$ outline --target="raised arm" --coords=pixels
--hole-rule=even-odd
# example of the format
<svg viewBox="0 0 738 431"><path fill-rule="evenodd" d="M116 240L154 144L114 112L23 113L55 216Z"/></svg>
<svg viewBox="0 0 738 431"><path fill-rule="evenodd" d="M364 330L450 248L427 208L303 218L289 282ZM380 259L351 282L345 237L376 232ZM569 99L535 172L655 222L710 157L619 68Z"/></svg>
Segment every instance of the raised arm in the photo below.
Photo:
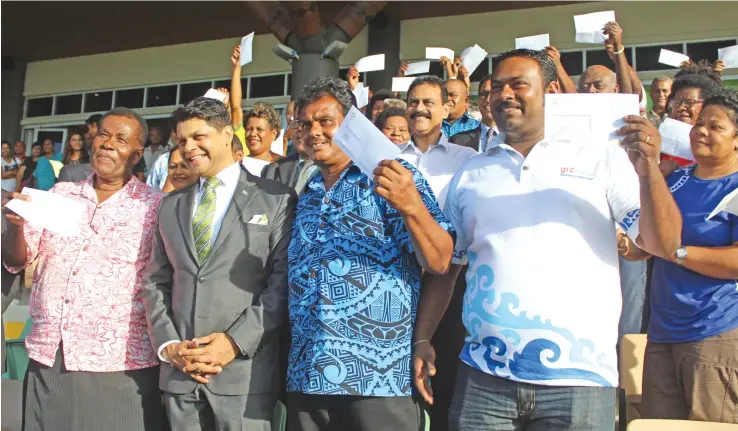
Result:
<svg viewBox="0 0 738 431"><path fill-rule="evenodd" d="M619 92L625 94L641 94L641 84L640 80L635 72L628 63L625 53L625 48L622 42L622 29L617 22L609 22L603 29L604 34L608 36L605 42L606 48L615 65L616 77L619 88Z"/></svg>
<svg viewBox="0 0 738 431"><path fill-rule="evenodd" d="M232 74L230 94L231 116L232 124L235 129L243 126L243 113L241 104L242 100L241 70L240 59L240 45L237 45L234 49L231 57L232 69ZM245 142L241 144L245 146Z"/></svg>
<svg viewBox="0 0 738 431"><path fill-rule="evenodd" d="M550 47L546 47L544 51L549 58L553 61L556 66L557 72L557 77L559 81L560 86L563 93L577 93L577 88L573 81L568 74L564 68L560 60L560 53L557 48L553 46L548 46Z"/></svg>

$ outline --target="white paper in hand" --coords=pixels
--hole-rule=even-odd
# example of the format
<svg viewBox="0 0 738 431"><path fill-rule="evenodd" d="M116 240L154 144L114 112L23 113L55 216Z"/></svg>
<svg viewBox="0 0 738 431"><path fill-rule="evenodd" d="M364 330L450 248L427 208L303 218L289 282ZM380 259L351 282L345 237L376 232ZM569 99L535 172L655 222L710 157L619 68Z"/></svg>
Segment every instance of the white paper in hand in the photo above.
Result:
<svg viewBox="0 0 738 431"><path fill-rule="evenodd" d="M369 87L364 87L363 83L357 83L356 87L353 91L354 96L356 97L357 102L357 106L359 109L369 104Z"/></svg>
<svg viewBox="0 0 738 431"><path fill-rule="evenodd" d="M365 57L358 60L355 65L359 73L369 72L373 71L384 70L385 66L385 54L378 54Z"/></svg>
<svg viewBox="0 0 738 431"><path fill-rule="evenodd" d="M465 66L470 76L477 68L486 58L488 53L483 49L476 44L468 50L462 58L462 65Z"/></svg>
<svg viewBox="0 0 738 431"><path fill-rule="evenodd" d="M407 92L412 82L417 78L413 77L393 77L392 84L392 92Z"/></svg>
<svg viewBox="0 0 738 431"><path fill-rule="evenodd" d="M549 94L545 94L544 133L544 139L549 140L571 142L586 140L597 142L620 141L621 137L615 134L616 130L625 125L623 118L627 115L639 115L638 95L632 94Z"/></svg>
<svg viewBox="0 0 738 431"><path fill-rule="evenodd" d="M738 45L718 49L718 59L722 60L725 64L725 68L738 68Z"/></svg>
<svg viewBox="0 0 738 431"><path fill-rule="evenodd" d="M690 60L688 56L680 53L674 52L669 50L661 49L658 61L663 64L669 65L677 68L680 67L683 62Z"/></svg>
<svg viewBox="0 0 738 431"><path fill-rule="evenodd" d="M382 160L394 160L400 150L398 146L394 144L363 114L353 106L340 126L333 140L370 179L374 177L373 171Z"/></svg>
<svg viewBox="0 0 738 431"><path fill-rule="evenodd" d="M659 128L659 132L662 138L661 152L673 156L688 160L695 160L691 151L690 140L690 132L693 126L686 123L668 118L664 118Z"/></svg>
<svg viewBox="0 0 738 431"><path fill-rule="evenodd" d="M12 200L5 206L25 219L30 225L50 231L63 236L77 236L80 232L82 222L86 221L87 206L83 202L65 197L51 192L28 188L24 188L21 193L30 196L32 201L28 202L17 199Z"/></svg>
<svg viewBox="0 0 738 431"><path fill-rule="evenodd" d="M228 95L219 91L215 89L211 88L204 95L204 97L214 99L219 101L223 103L225 103L228 98Z"/></svg>
<svg viewBox="0 0 738 431"><path fill-rule="evenodd" d="M615 15L614 11L603 11L599 12L574 16L575 28L576 33L575 38L576 42L580 43L597 44L603 43L606 39L603 33L604 26L609 22L615 22Z"/></svg>
<svg viewBox="0 0 738 431"><path fill-rule="evenodd" d="M428 74L430 67L430 60L417 62L409 63L406 71L405 76L415 75L420 74Z"/></svg>
<svg viewBox="0 0 738 431"><path fill-rule="evenodd" d="M440 58L445 56L451 60L455 59L454 58L454 51L450 49L446 48L438 47L426 47L426 54L425 58L433 60L440 60Z"/></svg>
<svg viewBox="0 0 738 431"><path fill-rule="evenodd" d="M731 214L738 216L738 188L727 195L721 201L717 206L706 219L709 220L722 211L725 211Z"/></svg>
<svg viewBox="0 0 738 431"><path fill-rule="evenodd" d="M515 49L543 50L549 45L550 47L549 34L543 34L539 35L524 37L515 39Z"/></svg>
<svg viewBox="0 0 738 431"><path fill-rule="evenodd" d="M253 58L253 47L254 31L242 38L241 42L240 55L240 65L243 66L251 62Z"/></svg>

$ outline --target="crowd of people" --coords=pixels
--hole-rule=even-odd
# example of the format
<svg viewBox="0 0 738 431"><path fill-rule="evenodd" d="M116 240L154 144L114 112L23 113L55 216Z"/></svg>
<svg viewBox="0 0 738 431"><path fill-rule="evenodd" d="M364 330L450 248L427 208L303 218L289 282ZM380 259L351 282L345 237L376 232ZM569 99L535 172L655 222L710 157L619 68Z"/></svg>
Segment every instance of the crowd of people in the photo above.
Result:
<svg viewBox="0 0 738 431"><path fill-rule="evenodd" d="M26 340L30 361L24 385L24 430L271 430L277 400L285 403L289 430L423 430L429 412L431 430L614 430L617 400L619 339L626 333L648 332L643 379L642 417L738 423L738 216L725 211L707 217L738 184L738 91L721 86L722 63L686 63L674 77L660 76L652 81L649 95L625 57L621 26L612 21L602 29L611 64L588 67L575 84L562 65L557 48L512 50L495 58L493 71L478 82L478 112L472 111L470 74L459 58L441 58L448 79L419 75L404 94L378 89L361 111L400 150L397 159L382 161L372 173L362 171L333 139L356 100L359 71L352 67L345 80L323 76L305 87L286 108L287 129L273 106L259 101L243 113L239 46L231 52L232 83L219 97L199 97L174 110L169 120L169 136L126 107L89 118L86 131L71 131L61 155L50 139L34 143L29 157L23 142L2 144L2 199L32 200L21 192L23 186L47 190L87 206L77 236L68 237L30 224L8 210L2 243L4 278L36 263L29 309L34 325ZM544 98L547 93L630 93L639 96L641 115L625 116L619 146L592 138L566 143L544 138ZM689 124L692 161L662 154L659 125L666 118Z"/></svg>

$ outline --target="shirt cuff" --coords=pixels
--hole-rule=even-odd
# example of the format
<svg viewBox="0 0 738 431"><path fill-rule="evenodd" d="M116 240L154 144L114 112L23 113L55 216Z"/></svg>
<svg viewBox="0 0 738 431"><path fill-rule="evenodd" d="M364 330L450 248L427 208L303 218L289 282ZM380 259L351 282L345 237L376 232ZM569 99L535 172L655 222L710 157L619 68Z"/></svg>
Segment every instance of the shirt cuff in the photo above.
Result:
<svg viewBox="0 0 738 431"><path fill-rule="evenodd" d="M160 360L161 361L165 363L170 363L170 361L166 359L162 356L162 352L164 348L171 344L178 343L181 341L179 340L172 340L162 344L159 348L157 352L157 355Z"/></svg>

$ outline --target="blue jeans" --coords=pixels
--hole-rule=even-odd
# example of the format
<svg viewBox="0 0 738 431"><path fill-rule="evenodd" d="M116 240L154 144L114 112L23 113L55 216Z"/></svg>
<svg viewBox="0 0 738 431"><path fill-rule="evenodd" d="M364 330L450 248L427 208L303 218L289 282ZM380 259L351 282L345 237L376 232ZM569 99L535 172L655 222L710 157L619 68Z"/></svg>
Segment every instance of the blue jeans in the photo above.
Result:
<svg viewBox="0 0 738 431"><path fill-rule="evenodd" d="M454 395L449 414L449 431L516 431L520 430L539 431L613 431L615 426L616 389L600 387L564 387L533 385L495 377L463 364L459 368Z"/></svg>

